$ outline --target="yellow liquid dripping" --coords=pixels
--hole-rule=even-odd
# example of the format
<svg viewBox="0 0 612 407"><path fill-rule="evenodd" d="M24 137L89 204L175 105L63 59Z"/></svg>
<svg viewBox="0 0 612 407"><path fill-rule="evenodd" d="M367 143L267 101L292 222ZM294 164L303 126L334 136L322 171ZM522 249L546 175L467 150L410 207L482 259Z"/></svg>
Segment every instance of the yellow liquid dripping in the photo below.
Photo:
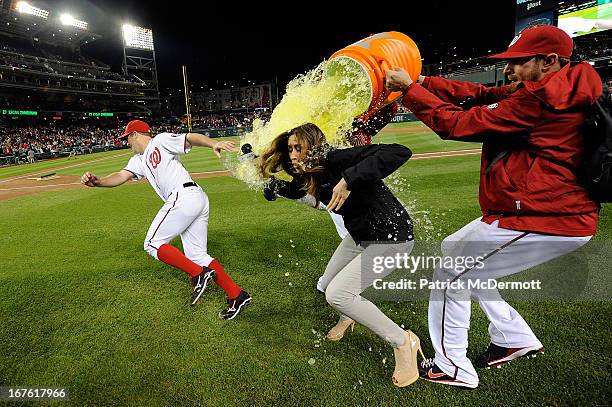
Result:
<svg viewBox="0 0 612 407"><path fill-rule="evenodd" d="M359 63L349 58L339 58L329 61L324 61L315 68L302 75L295 77L287 86L286 92L281 101L274 110L269 121L264 123L260 120L253 121L253 131L241 137L240 145L250 144L254 153L259 156L265 151L279 134L305 123L313 123L321 129L330 143L338 147L347 146L346 135L351 130L353 119L366 111L370 105L372 94L370 79ZM257 173L256 160L240 162L233 156L226 164L236 177L254 187L260 186L263 181Z"/></svg>

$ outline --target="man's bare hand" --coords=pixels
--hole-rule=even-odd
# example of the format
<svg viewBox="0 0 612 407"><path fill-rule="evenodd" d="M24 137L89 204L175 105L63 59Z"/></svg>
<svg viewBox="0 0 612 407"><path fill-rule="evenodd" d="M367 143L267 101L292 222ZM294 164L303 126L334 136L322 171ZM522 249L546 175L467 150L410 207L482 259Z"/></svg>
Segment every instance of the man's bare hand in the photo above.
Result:
<svg viewBox="0 0 612 407"><path fill-rule="evenodd" d="M385 86L388 90L393 91L397 91L404 92L413 82L409 75L407 71L402 68L394 68L385 72L386 79Z"/></svg>
<svg viewBox="0 0 612 407"><path fill-rule="evenodd" d="M81 183L89 187L95 187L99 185L100 181L98 177L91 173L89 172L85 172L81 177Z"/></svg>
<svg viewBox="0 0 612 407"><path fill-rule="evenodd" d="M235 147L235 143L232 141L219 141L214 144L213 149L213 150L219 159L221 156L221 151L233 152L237 152L237 150Z"/></svg>

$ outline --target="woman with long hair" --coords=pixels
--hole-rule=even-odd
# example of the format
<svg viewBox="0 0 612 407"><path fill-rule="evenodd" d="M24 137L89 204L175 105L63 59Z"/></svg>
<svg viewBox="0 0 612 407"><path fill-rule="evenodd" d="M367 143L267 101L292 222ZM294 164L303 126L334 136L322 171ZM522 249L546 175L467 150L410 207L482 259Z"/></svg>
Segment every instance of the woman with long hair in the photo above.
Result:
<svg viewBox="0 0 612 407"><path fill-rule="evenodd" d="M346 137L346 142L351 146L360 146L372 144L372 140L385 126L389 124L401 108L399 102L393 102L370 114L360 115L353 120L352 127ZM270 179L264 184L263 193L266 200L271 201L275 201L278 197L282 197L293 200L319 210L327 210L326 206L311 195L300 189L291 188L291 182L270 176ZM344 224L343 217L335 212L329 211L330 216L341 240L349 234ZM328 334L327 339L332 341L341 339L345 329L339 330L335 329ZM293 169L289 159L282 169L294 179L299 176ZM323 275L318 280L316 286L316 290L324 294L325 291L322 285Z"/></svg>
<svg viewBox="0 0 612 407"><path fill-rule="evenodd" d="M276 137L268 150L260 156L259 171L266 178L282 171L292 176L292 181L284 185L286 195L297 198L307 194L326 205L328 210L341 214L349 234L344 238L327 265L322 281L327 302L340 313L340 321L328 332L327 339L340 340L348 328L357 322L367 327L394 347L396 365L392 380L397 387L407 386L418 379L416 352L420 350L420 340L411 330L405 331L385 315L372 303L361 296L362 292L373 284L373 280L385 277L391 270L381 273L362 270L361 255L367 246L374 243L384 244L385 251L409 253L415 243L410 217L402 205L387 187L382 180L396 170L410 158L412 152L407 148L397 144L366 145L344 149L335 149L328 144L322 131L315 124L307 123L283 133Z"/></svg>

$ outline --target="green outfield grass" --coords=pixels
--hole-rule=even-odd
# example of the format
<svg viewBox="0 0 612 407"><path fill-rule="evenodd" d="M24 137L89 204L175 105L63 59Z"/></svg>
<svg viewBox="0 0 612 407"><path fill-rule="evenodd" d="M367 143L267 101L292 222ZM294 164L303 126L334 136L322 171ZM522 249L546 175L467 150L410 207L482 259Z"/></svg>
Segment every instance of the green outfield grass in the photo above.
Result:
<svg viewBox="0 0 612 407"><path fill-rule="evenodd" d="M67 157L63 158L40 161L30 164L14 165L6 167L0 168L0 180L21 175L39 172L43 174L53 172L55 172L58 168L80 166L93 161L101 161L112 160L119 157L123 160L129 159L129 150L117 150L86 155L81 155L68 159Z"/></svg>
<svg viewBox="0 0 612 407"><path fill-rule="evenodd" d="M0 168L0 180L32 173L46 173L55 172L59 175L80 175L86 171L91 171L98 175L105 175L123 168L131 156L130 150L125 149L101 153L85 155L80 155L75 158L69 159L65 158L43 161L32 164L26 164ZM382 143L401 142L407 136L400 130L405 129L410 129L410 148L416 153L480 148L478 144L474 143L446 142L432 135L429 129L420 122L390 124L378 135L374 138L374 142ZM196 148L181 159L188 170L193 172L216 171L225 169L223 165L210 149ZM236 137L224 138L238 142L240 140Z"/></svg>
<svg viewBox="0 0 612 407"><path fill-rule="evenodd" d="M480 149L481 144L450 141L445 141L436 136L422 122L418 122L398 123L394 123L387 126L377 135L373 138L373 142L384 143L393 143L391 142L405 143L415 153L420 153L472 149ZM409 132L403 131L405 128Z"/></svg>
<svg viewBox="0 0 612 407"><path fill-rule="evenodd" d="M77 189L26 196L0 202L0 229L3 233L0 279L0 386L63 386L69 388L71 405L249 405L304 406L311 405L440 406L463 405L608 405L610 392L610 327L612 308L609 302L513 302L546 346L546 353L537 359L520 361L501 369L481 372L479 389L467 391L420 381L401 390L392 386L393 349L362 326L336 344L319 340L336 321L336 315L313 286L340 240L328 215L282 199L270 203L235 178L219 177L198 180L211 200L209 252L223 264L230 275L253 295L254 304L232 322L219 321L217 314L224 305L223 291L213 286L194 309L188 306L190 291L185 275L149 257L141 248L144 235L162 203L147 183L132 183L116 189ZM417 239L440 239L480 215L477 201L479 155L409 161L391 181L415 216ZM386 302L378 304L395 321L420 335L426 355L432 354L427 327L427 302L406 303ZM475 147L463 144L445 145L429 132L404 134L385 131L379 141L403 143L417 152ZM473 306L468 357L475 357L488 344L487 321L477 305ZM123 167L127 155L64 170L66 174L79 174L88 168L103 174ZM200 149L184 158L191 171L222 169L208 151ZM603 208L598 239L611 239L612 228L609 205ZM609 270L601 269L597 277L609 281Z"/></svg>

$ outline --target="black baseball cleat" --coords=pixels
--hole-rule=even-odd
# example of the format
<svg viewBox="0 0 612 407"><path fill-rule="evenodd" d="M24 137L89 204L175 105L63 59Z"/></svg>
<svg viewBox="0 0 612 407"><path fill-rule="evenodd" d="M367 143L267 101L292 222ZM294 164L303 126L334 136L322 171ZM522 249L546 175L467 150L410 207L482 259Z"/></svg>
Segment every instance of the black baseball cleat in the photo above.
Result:
<svg viewBox="0 0 612 407"><path fill-rule="evenodd" d="M227 298L228 307L226 310L222 310L219 314L219 318L225 320L230 320L236 317L240 313L243 308L252 303L252 298L245 290L241 290L239 294L236 298L232 299Z"/></svg>
<svg viewBox="0 0 612 407"><path fill-rule="evenodd" d="M468 389L472 389L476 388L479 384L473 384L462 381L452 377L443 372L435 363L434 358L430 358L420 363L419 368L419 377L427 381L449 385Z"/></svg>
<svg viewBox="0 0 612 407"><path fill-rule="evenodd" d="M503 347L490 343L485 351L475 362L475 366L479 368L490 368L495 367L499 368L505 364L520 357L536 357L537 354L544 353L544 348L541 346L536 346L517 348L509 348Z"/></svg>
<svg viewBox="0 0 612 407"><path fill-rule="evenodd" d="M190 305L193 306L196 304L204 292L208 283L214 276L214 270L207 267L203 267L203 271L198 275L192 278L191 282L194 286L193 291L191 296L191 300Z"/></svg>

